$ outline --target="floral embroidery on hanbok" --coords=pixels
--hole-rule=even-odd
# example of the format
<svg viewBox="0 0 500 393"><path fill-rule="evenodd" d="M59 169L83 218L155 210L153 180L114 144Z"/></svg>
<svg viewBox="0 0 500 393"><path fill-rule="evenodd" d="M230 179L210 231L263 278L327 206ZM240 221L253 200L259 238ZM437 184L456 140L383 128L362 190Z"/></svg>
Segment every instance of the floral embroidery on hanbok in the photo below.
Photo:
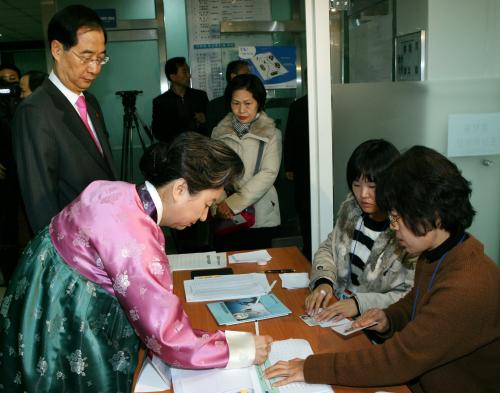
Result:
<svg viewBox="0 0 500 393"><path fill-rule="evenodd" d="M22 382L21 377L21 373L18 371L16 374L14 381L15 384L19 384L19 386Z"/></svg>
<svg viewBox="0 0 500 393"><path fill-rule="evenodd" d="M96 285L90 281L87 281L86 284L86 289L87 293L91 295L92 297L96 297Z"/></svg>
<svg viewBox="0 0 500 393"><path fill-rule="evenodd" d="M23 336L20 332L18 335L18 355L21 357L25 356L24 355L24 346L25 346L23 342Z"/></svg>
<svg viewBox="0 0 500 393"><path fill-rule="evenodd" d="M88 248L90 247L89 236L89 235L85 233L83 229L79 229L77 233L76 233L72 242L73 246L78 246Z"/></svg>
<svg viewBox="0 0 500 393"><path fill-rule="evenodd" d="M25 276L22 279L18 281L16 288L15 297L14 295L15 300L17 300L24 295L25 292L29 284Z"/></svg>
<svg viewBox="0 0 500 393"><path fill-rule="evenodd" d="M126 353L123 351L118 351L117 353L113 355L113 357L109 360L112 365L114 371L116 371L126 373L130 364L130 355Z"/></svg>
<svg viewBox="0 0 500 393"><path fill-rule="evenodd" d="M2 304L1 302L0 314L5 318L7 318L8 311L11 303L12 297L12 295L9 295L4 298Z"/></svg>
<svg viewBox="0 0 500 393"><path fill-rule="evenodd" d="M126 292L129 286L130 286L130 282L128 276L127 271L124 272L117 275L114 281L113 288L115 291L124 296L126 295Z"/></svg>
<svg viewBox="0 0 500 393"><path fill-rule="evenodd" d="M43 377L48 369L48 364L44 357L40 357L39 362L38 360L36 371Z"/></svg>
<svg viewBox="0 0 500 393"><path fill-rule="evenodd" d="M129 314L132 321L136 321L140 319L139 313L136 307L135 307L129 311Z"/></svg>
<svg viewBox="0 0 500 393"><path fill-rule="evenodd" d="M85 368L88 367L88 363L86 363L87 357L82 357L82 353L79 349L71 353L68 357L67 355L67 360L69 361L71 369L71 371L79 375L85 376Z"/></svg>
<svg viewBox="0 0 500 393"><path fill-rule="evenodd" d="M147 288L143 287L141 287L139 291L141 297L144 297L145 293L147 292Z"/></svg>
<svg viewBox="0 0 500 393"><path fill-rule="evenodd" d="M99 268L104 270L104 265L101 258L98 255L95 260L96 266Z"/></svg>
<svg viewBox="0 0 500 393"><path fill-rule="evenodd" d="M164 265L158 257L154 257L151 263L150 264L150 270L153 275L163 275L165 271L165 267Z"/></svg>
<svg viewBox="0 0 500 393"><path fill-rule="evenodd" d="M132 239L122 246L120 254L123 258L141 258L142 255L145 248L144 244L140 244L136 241Z"/></svg>
<svg viewBox="0 0 500 393"><path fill-rule="evenodd" d="M57 371L56 375L56 379L58 380L62 379L60 380L64 380L66 377L64 373L60 371Z"/></svg>
<svg viewBox="0 0 500 393"><path fill-rule="evenodd" d="M145 342L147 347L154 352L159 354L161 349L161 345L160 344L156 339L154 335L151 337L146 337Z"/></svg>

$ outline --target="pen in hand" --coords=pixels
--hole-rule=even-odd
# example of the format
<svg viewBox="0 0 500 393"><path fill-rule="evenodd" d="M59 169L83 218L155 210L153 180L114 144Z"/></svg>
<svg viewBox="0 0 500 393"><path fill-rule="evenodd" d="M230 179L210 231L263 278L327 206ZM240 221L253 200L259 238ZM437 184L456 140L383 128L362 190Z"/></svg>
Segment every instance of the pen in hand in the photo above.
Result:
<svg viewBox="0 0 500 393"><path fill-rule="evenodd" d="M265 273L291 273L295 272L295 269L272 269L268 270L265 270Z"/></svg>
<svg viewBox="0 0 500 393"><path fill-rule="evenodd" d="M270 293L275 285L277 281L278 280L274 280L270 286L268 293ZM260 300L262 295L259 295L257 298L257 299L254 304L255 305L257 305L258 304Z"/></svg>

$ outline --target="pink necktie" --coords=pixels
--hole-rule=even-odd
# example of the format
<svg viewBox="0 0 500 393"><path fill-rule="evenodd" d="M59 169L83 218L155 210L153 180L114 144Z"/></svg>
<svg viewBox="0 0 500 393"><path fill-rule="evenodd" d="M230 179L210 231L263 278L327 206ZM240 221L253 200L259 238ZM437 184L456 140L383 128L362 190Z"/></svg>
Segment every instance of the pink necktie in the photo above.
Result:
<svg viewBox="0 0 500 393"><path fill-rule="evenodd" d="M93 132L88 121L87 111L87 107L86 103L85 98L82 94L81 96L79 96L76 102L76 105L81 118L85 125L96 146L101 154L102 155L103 153L102 148L99 142Z"/></svg>

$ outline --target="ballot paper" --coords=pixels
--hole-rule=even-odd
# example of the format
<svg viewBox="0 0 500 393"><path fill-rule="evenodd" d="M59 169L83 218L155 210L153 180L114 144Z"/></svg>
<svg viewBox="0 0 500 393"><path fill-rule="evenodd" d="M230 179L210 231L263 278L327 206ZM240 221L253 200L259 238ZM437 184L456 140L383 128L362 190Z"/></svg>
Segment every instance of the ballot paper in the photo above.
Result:
<svg viewBox="0 0 500 393"><path fill-rule="evenodd" d="M180 254L174 254L168 255L169 262L171 271L184 271L210 269L219 269L227 266L226 252L217 253L214 251L209 252Z"/></svg>
<svg viewBox="0 0 500 393"><path fill-rule="evenodd" d="M277 379L267 380L264 376L264 369L281 360L290 360L294 358L305 358L313 353L309 344L306 340L298 339L290 339L273 342L268 360L263 365L237 369L188 370L172 368L172 380L174 391L178 393L238 393L244 391L255 393L303 393L327 393L334 392L329 385L309 384L302 382L297 382L278 388L274 388L270 385Z"/></svg>
<svg viewBox="0 0 500 393"><path fill-rule="evenodd" d="M251 263L266 262L272 259L271 255L265 250L259 250L255 251L247 252L233 254L229 256L229 263Z"/></svg>
<svg viewBox="0 0 500 393"><path fill-rule="evenodd" d="M282 287L288 289L308 288L309 282L309 278L308 273L283 273L278 275L282 282Z"/></svg>
<svg viewBox="0 0 500 393"><path fill-rule="evenodd" d="M144 361L135 387L134 392L138 393L149 392L156 392L170 389L171 383L170 367L159 358L153 354L152 358L147 357Z"/></svg>
<svg viewBox="0 0 500 393"><path fill-rule="evenodd" d="M201 280L185 280L184 285L187 302L214 301L245 298L262 296L270 291L270 286L265 273L250 273L248 274L237 274L211 277Z"/></svg>

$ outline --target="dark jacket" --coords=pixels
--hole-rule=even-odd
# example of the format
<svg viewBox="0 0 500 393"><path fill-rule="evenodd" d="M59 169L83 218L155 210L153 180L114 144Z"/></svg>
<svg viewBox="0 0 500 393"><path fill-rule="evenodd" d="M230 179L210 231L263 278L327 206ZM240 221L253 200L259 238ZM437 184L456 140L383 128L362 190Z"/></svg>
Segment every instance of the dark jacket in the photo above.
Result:
<svg viewBox="0 0 500 393"><path fill-rule="evenodd" d="M207 111L208 99L206 92L197 89L187 88L184 97L179 96L171 89L157 97L153 101L153 109L152 130L153 134L158 140L170 143L177 136L181 133L187 131L195 131L207 136L209 136L206 127L206 123L202 124L197 124L194 115L200 112L206 115Z"/></svg>
<svg viewBox="0 0 500 393"><path fill-rule="evenodd" d="M32 95L23 101L16 111L13 124L13 143L21 190L31 227L35 233L46 226L54 215L80 194L94 180L115 180L116 176L108 136L101 109L95 97L85 91L88 112L103 151L104 156L100 154L86 127L74 107L57 87L48 78Z"/></svg>

